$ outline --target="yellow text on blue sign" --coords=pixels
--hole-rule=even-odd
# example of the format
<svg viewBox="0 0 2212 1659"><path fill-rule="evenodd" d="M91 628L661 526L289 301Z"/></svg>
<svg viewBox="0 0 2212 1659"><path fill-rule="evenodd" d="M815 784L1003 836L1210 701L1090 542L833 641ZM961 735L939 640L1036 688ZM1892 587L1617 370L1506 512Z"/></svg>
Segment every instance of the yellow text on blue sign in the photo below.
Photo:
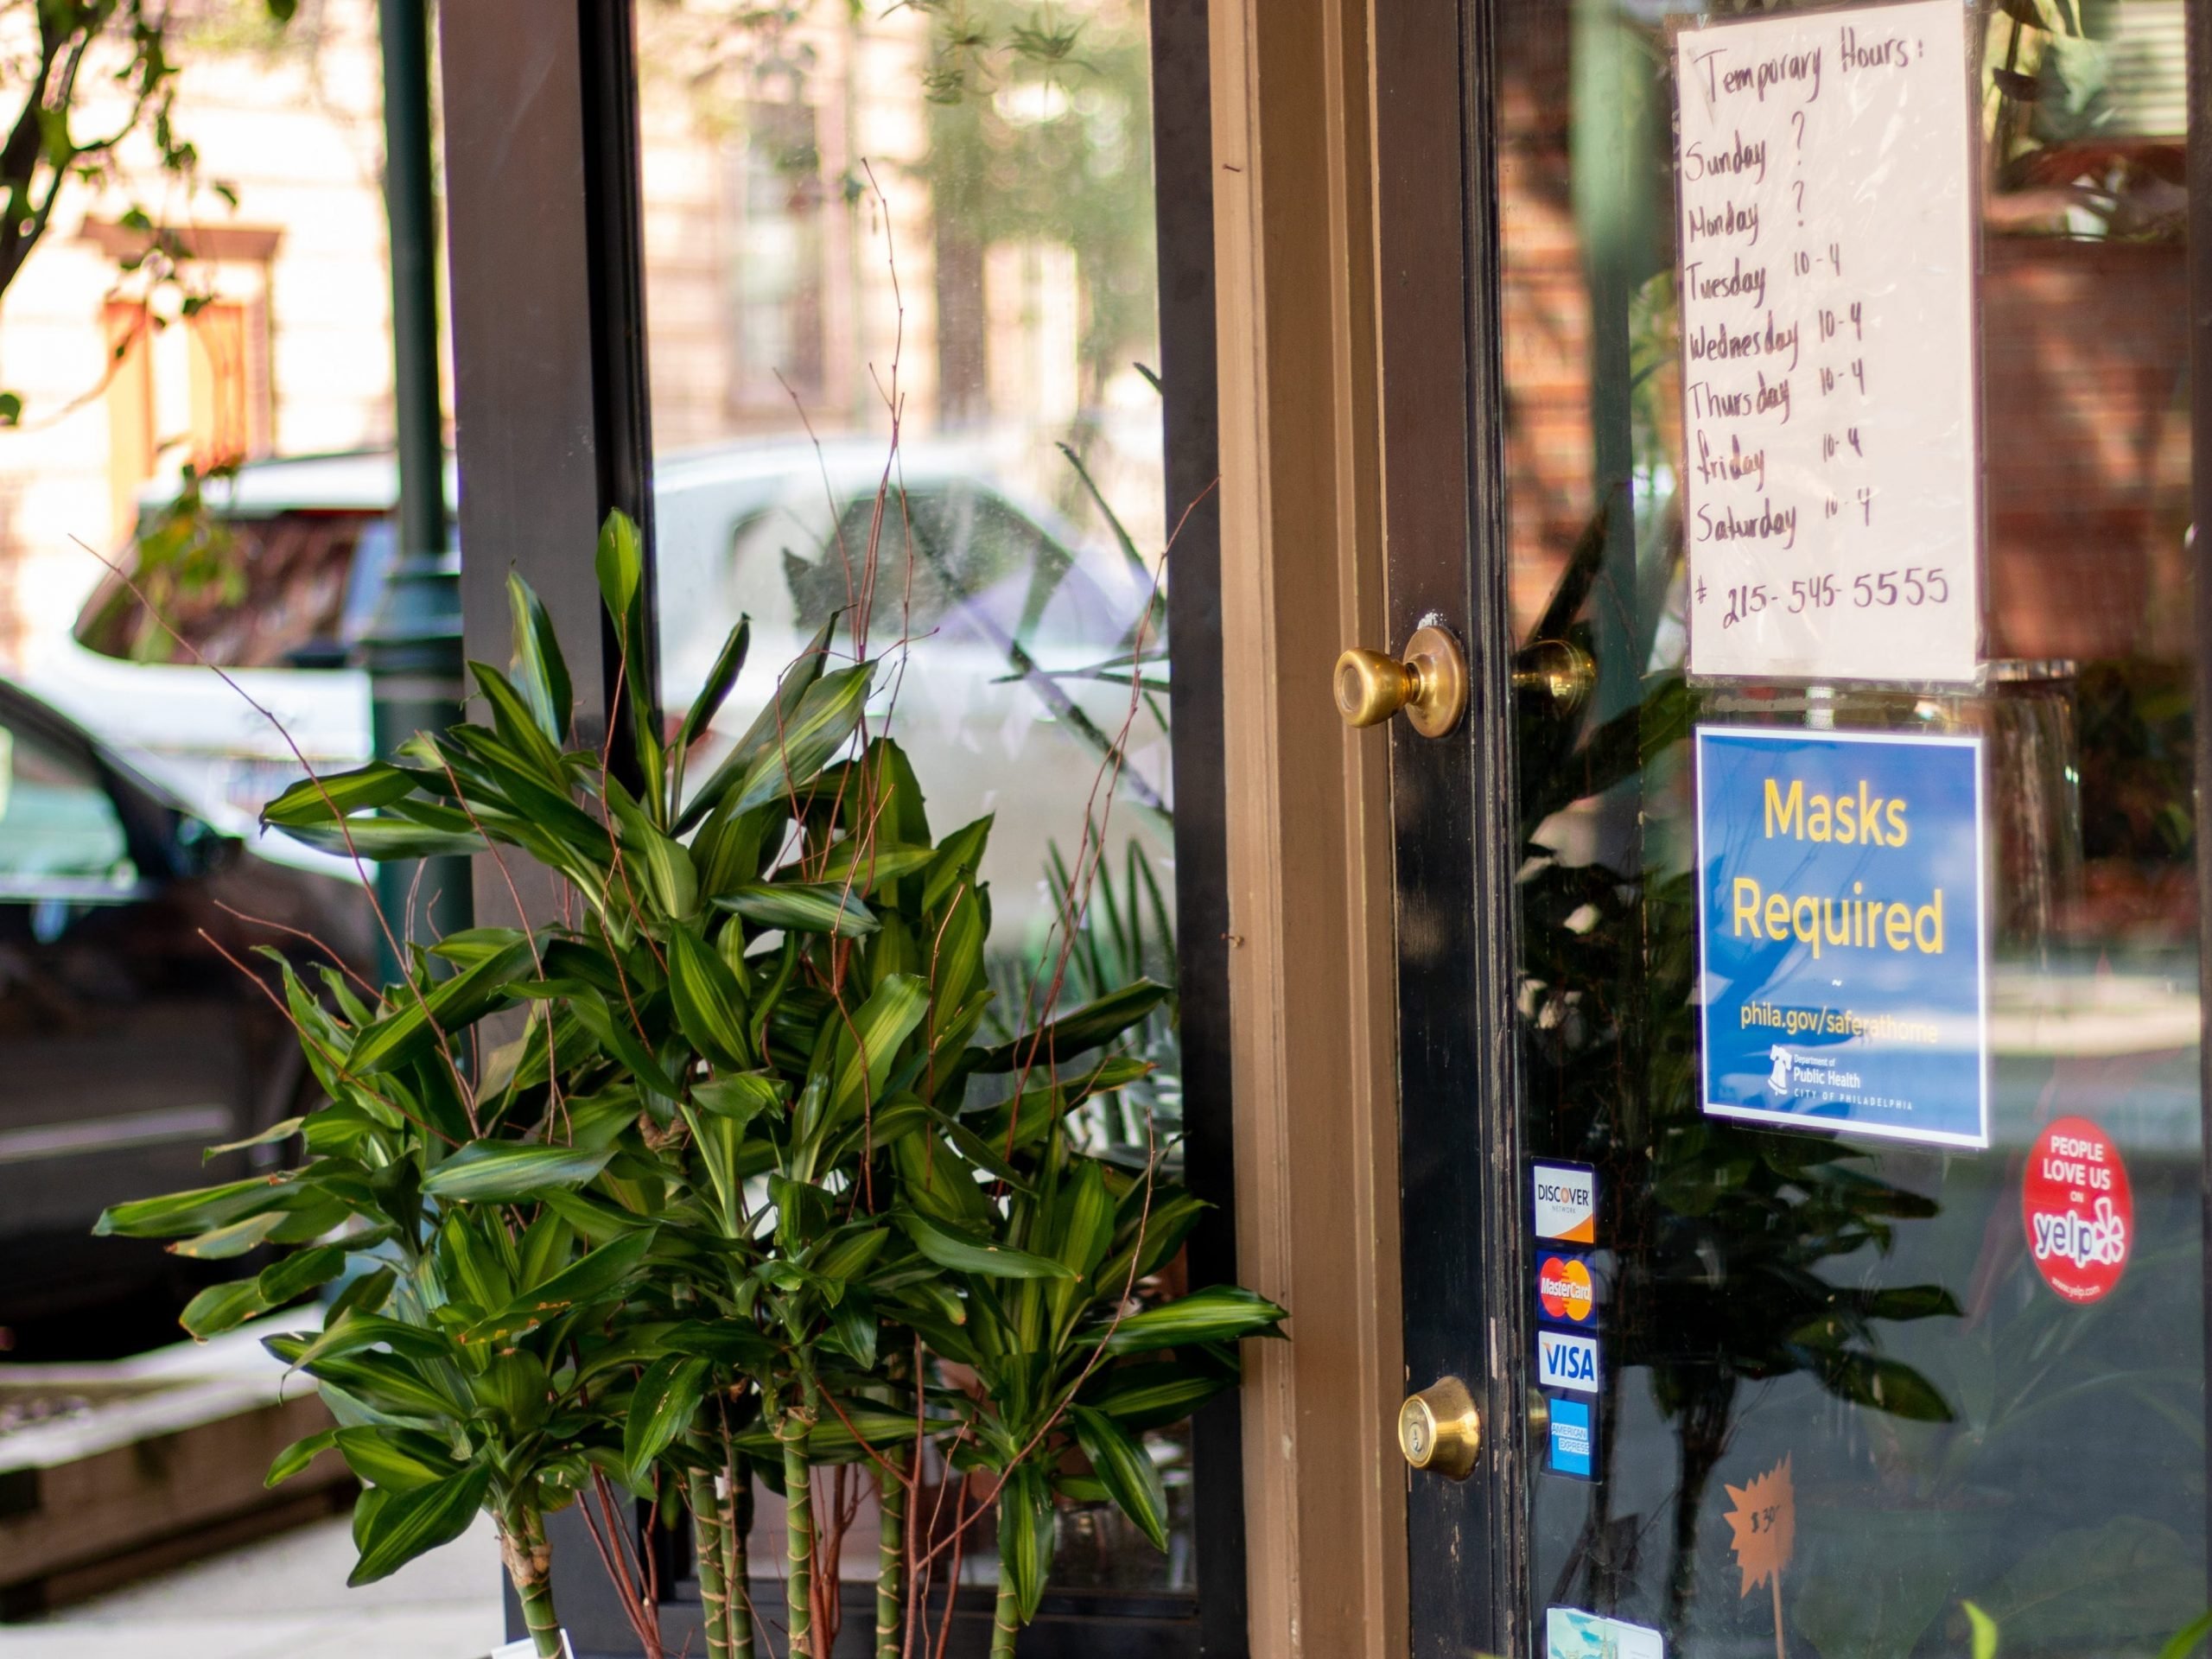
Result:
<svg viewBox="0 0 2212 1659"><path fill-rule="evenodd" d="M1764 940L1790 938L1808 946L1816 960L1826 949L1883 949L1941 956L1944 947L1944 892L1938 886L1918 905L1893 897L1867 894L1864 880L1853 880L1848 894L1794 894L1764 889L1752 875L1738 875L1731 882L1731 927L1737 937ZM1783 781L1770 773L1762 782L1764 836L1846 846L1904 848L1910 841L1910 803L1904 797L1878 795L1862 778L1854 791L1834 796L1807 791L1802 778Z"/></svg>

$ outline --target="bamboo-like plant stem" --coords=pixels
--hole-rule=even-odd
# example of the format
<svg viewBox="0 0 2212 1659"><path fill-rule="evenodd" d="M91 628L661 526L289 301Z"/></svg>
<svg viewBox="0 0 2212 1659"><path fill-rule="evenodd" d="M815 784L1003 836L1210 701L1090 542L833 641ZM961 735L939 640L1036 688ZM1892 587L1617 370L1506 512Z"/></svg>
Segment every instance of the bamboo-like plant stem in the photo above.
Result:
<svg viewBox="0 0 2212 1659"><path fill-rule="evenodd" d="M900 1659L906 1555L905 1525L907 1506L905 1448L900 1447L885 1453L891 1468L876 1472L879 1497L879 1557L875 1623L875 1659Z"/></svg>
<svg viewBox="0 0 2212 1659"><path fill-rule="evenodd" d="M749 1591L749 1536L753 1520L753 1478L748 1460L730 1448L726 1427L724 1436L728 1509L722 1522L725 1548L725 1581L729 1597L729 1649L731 1659L755 1659L754 1624Z"/></svg>
<svg viewBox="0 0 2212 1659"><path fill-rule="evenodd" d="M787 1557L786 1607L788 1659L816 1659L812 1619L814 1535L810 1465L806 1452L807 1426L795 1414L786 1413L778 1431L783 1447L786 1505Z"/></svg>
<svg viewBox="0 0 2212 1659"><path fill-rule="evenodd" d="M524 1612L525 1627L541 1659L561 1659L563 1641L550 1583L550 1553L541 1516L528 1508L518 1508L501 1519L500 1537L503 1559Z"/></svg>
<svg viewBox="0 0 2212 1659"><path fill-rule="evenodd" d="M728 1548L721 1501L716 1492L716 1476L708 1470L694 1469L688 1474L687 1497L693 1524L695 1563L700 1586L704 1637L708 1659L730 1659L730 1590L725 1575Z"/></svg>
<svg viewBox="0 0 2212 1659"><path fill-rule="evenodd" d="M1019 1603L1007 1566L1001 1562L994 1611L993 1634L989 1650L990 1659L1014 1659L1020 1625Z"/></svg>

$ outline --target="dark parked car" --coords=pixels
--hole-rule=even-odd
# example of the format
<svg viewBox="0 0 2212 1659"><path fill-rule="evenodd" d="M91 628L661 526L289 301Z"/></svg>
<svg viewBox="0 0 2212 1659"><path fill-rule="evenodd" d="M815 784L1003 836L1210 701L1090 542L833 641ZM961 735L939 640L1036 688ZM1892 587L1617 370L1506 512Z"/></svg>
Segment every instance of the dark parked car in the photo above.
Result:
<svg viewBox="0 0 2212 1659"><path fill-rule="evenodd" d="M203 1148L248 1138L303 1109L315 1088L283 1015L258 982L223 957L271 971L252 948L274 943L302 963L315 955L311 935L358 968L372 959L372 913L359 887L342 880L272 863L207 826L84 731L15 687L0 681L0 1338L19 1359L131 1351L172 1332L174 1313L209 1274L150 1243L89 1236L101 1208L121 1200L238 1177L282 1153L274 1146L227 1153L203 1164Z"/></svg>

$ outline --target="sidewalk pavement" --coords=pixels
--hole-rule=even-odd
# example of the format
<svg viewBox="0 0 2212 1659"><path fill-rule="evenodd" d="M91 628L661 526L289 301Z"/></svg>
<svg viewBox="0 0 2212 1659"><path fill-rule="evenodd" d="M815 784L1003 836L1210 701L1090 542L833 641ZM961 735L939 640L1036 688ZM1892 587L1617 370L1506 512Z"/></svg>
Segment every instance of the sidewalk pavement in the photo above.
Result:
<svg viewBox="0 0 2212 1659"><path fill-rule="evenodd" d="M111 1593L35 1624L0 1625L0 1659L480 1659L504 1642L499 1549L489 1522L482 1518L461 1540L410 1564L389 1580L355 1591L345 1587L355 1556L346 1518L310 1526Z"/></svg>

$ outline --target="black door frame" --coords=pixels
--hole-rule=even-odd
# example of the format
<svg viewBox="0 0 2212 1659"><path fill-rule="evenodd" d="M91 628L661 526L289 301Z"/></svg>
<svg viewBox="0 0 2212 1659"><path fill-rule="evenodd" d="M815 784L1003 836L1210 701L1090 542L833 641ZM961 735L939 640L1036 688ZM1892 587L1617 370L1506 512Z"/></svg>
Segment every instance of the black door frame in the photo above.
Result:
<svg viewBox="0 0 2212 1659"><path fill-rule="evenodd" d="M472 0L439 8L466 654L503 662L510 651L505 580L512 569L537 589L564 640L599 640L597 662L574 661L581 736L615 733L615 769L627 772L626 696L600 608L591 555L606 512L624 509L644 530L648 599L652 582L651 445L633 0ZM1217 465L1212 169L1206 0L1152 0L1160 343L1169 519L1192 506L1176 537L1169 608L1178 667L1171 692L1178 829L1179 983L1189 1185L1213 1207L1190 1246L1192 1282L1233 1281L1235 1263L1222 721L1218 512L1211 493ZM1241 1433L1233 1391L1200 1413L1192 1433L1198 1592L1177 1598L1054 1593L1023 1643L1024 1653L1240 1659L1248 1649ZM554 1516L556 1592L582 1659L632 1651L632 1641L581 1526L572 1514ZM505 919L515 906L503 874L480 857L474 881L480 917ZM671 1599L662 1615L671 1652L697 1640L696 1610ZM979 1653L989 1630L988 1597L979 1598L970 1634ZM551 894L524 885L524 904L550 915ZM865 1631L867 1613L848 1619L849 1635ZM524 1633L510 1597L510 1634Z"/></svg>
<svg viewBox="0 0 2212 1659"><path fill-rule="evenodd" d="M1527 1651L1510 1604L1522 1535L1520 1459L1497 1455L1527 1409L1517 1300L1515 1074L1511 1018L1514 827L1510 808L1510 629L1502 545L1503 492L1491 62L1491 0L1421 0L1376 9L1376 227L1382 252L1381 415L1389 626L1394 644L1426 620L1440 620L1465 645L1471 677L1468 720L1456 734L1430 741L1393 721L1390 741L1399 1011L1402 1284L1407 1389L1457 1375L1473 1390L1489 1443L1473 1478L1414 1477L1408 1491L1408 1601L1413 1659Z"/></svg>
<svg viewBox="0 0 2212 1659"><path fill-rule="evenodd" d="M1531 1386L1516 1028L1514 876L1520 853L1513 802L1512 617L1508 594L1494 41L1504 0L1408 0L1375 7L1376 202L1381 261L1384 509L1391 640L1402 641L1422 621L1441 620L1463 639L1471 671L1468 721L1451 739L1431 742L1392 721L1392 816L1398 944L1404 1382L1410 1391L1450 1374L1467 1382L1481 1412L1485 1447L1473 1478L1412 1477L1407 1510L1410 1659L1532 1653L1536 1610L1525 1594ZM2188 135L2193 522L2212 526L2212 117L2196 118ZM2212 579L2196 584L2197 779L2212 776ZM2212 111L2212 0L2185 0L2189 110ZM2200 1041L2201 1093L2212 1149L2212 1041ZM2198 831L2198 893L2212 896L2212 835ZM2202 1171L2208 1270L2212 1268L2212 1157ZM2200 963L2212 963L2212 904L2200 905ZM2207 1354L2212 1355L2212 1269L2206 1276Z"/></svg>

